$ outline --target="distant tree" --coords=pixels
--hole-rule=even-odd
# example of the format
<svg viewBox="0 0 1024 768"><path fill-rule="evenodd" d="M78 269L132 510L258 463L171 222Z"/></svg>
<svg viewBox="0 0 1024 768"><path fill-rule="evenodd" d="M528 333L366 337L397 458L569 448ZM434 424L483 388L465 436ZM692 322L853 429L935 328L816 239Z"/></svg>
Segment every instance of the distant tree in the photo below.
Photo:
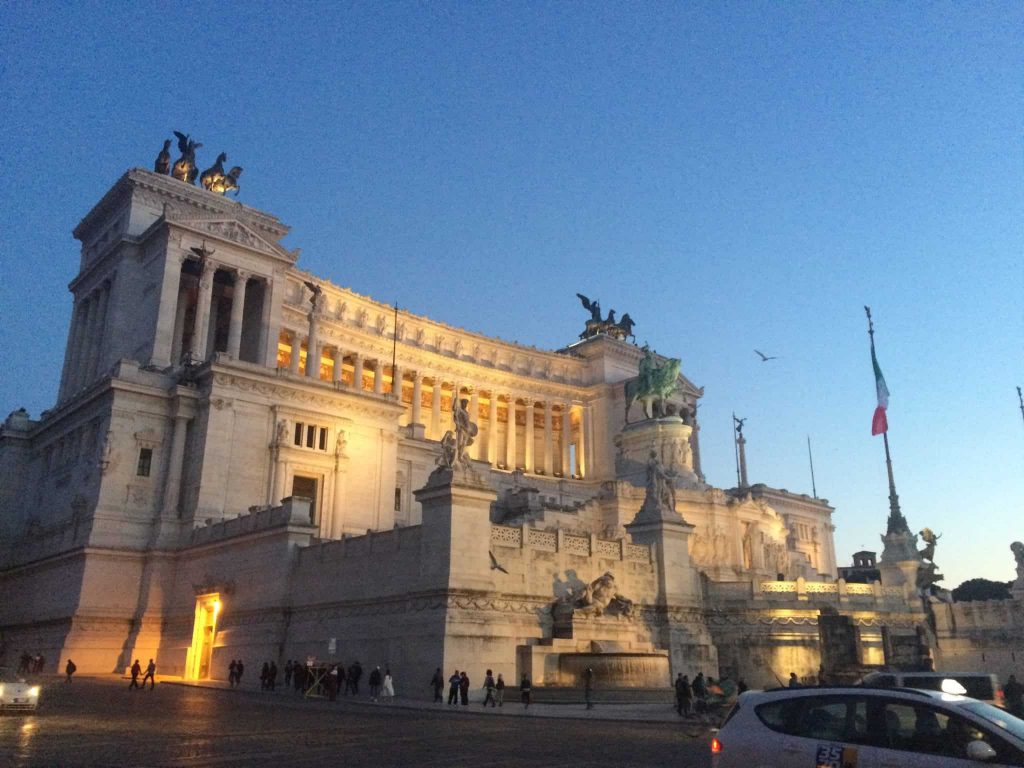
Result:
<svg viewBox="0 0 1024 768"><path fill-rule="evenodd" d="M951 591L955 602L965 602L991 600L1000 600L1011 599L1010 587L1013 582L1001 582L980 578L976 578L965 581Z"/></svg>

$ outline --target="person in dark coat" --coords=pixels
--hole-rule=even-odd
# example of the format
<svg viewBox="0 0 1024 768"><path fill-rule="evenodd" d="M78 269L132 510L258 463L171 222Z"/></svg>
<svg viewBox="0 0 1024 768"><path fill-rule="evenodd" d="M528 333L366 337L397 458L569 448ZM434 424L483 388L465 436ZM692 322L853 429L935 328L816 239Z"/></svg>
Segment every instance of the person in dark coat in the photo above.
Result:
<svg viewBox="0 0 1024 768"><path fill-rule="evenodd" d="M148 663L146 671L141 684L143 689L145 687L145 683L148 679L150 682L150 690L155 689L155 675L156 665L153 659L151 658Z"/></svg>
<svg viewBox="0 0 1024 768"><path fill-rule="evenodd" d="M459 689L461 684L461 675L457 669L449 679L449 686L448 705L452 705L457 704L458 700Z"/></svg>
<svg viewBox="0 0 1024 768"><path fill-rule="evenodd" d="M675 682L676 709L679 716L686 716L690 714L690 708L692 697L692 691L689 683L688 678L679 673Z"/></svg>
<svg viewBox="0 0 1024 768"><path fill-rule="evenodd" d="M440 667L438 667L435 672L430 682L434 692L433 703L443 703L443 695L444 679Z"/></svg>
<svg viewBox="0 0 1024 768"><path fill-rule="evenodd" d="M470 681L466 671L462 671L460 679L459 689L460 693L461 703L463 706L467 706L469 702L468 696L470 684Z"/></svg>
<svg viewBox="0 0 1024 768"><path fill-rule="evenodd" d="M296 692L304 692L306 673L306 667L297 661L293 664L292 677L293 687Z"/></svg>
<svg viewBox="0 0 1024 768"><path fill-rule="evenodd" d="M493 709L496 705L495 693L496 685L495 680L491 669L487 669L485 677L484 686L486 693L482 706L486 707L489 701Z"/></svg>
<svg viewBox="0 0 1024 768"><path fill-rule="evenodd" d="M699 672L693 680L692 685L693 697L695 701L695 709L698 714L704 714L707 710L707 687L703 672Z"/></svg>
<svg viewBox="0 0 1024 768"><path fill-rule="evenodd" d="M77 668L73 661L69 658L67 662L65 670L66 676L65 683L72 683L72 677Z"/></svg>
<svg viewBox="0 0 1024 768"><path fill-rule="evenodd" d="M269 685L269 662L264 662L263 667L262 665L260 676L261 686L261 690L267 690Z"/></svg>
<svg viewBox="0 0 1024 768"><path fill-rule="evenodd" d="M349 678L353 695L358 695L359 691L359 684L363 671L359 662L355 661L351 667L349 673Z"/></svg>
<svg viewBox="0 0 1024 768"><path fill-rule="evenodd" d="M130 669L131 679L129 689L138 689L139 687L138 679L141 672L141 666L139 660L136 659Z"/></svg>
<svg viewBox="0 0 1024 768"><path fill-rule="evenodd" d="M292 682L293 668L293 663L291 659L288 659L284 668L284 684L286 688L291 686Z"/></svg>
<svg viewBox="0 0 1024 768"><path fill-rule="evenodd" d="M329 701L335 701L337 697L339 681L338 665L332 665L327 676L327 691Z"/></svg>
<svg viewBox="0 0 1024 768"><path fill-rule="evenodd" d="M230 662L228 670L229 670L229 674L228 678L229 686L234 687L236 682L236 674L237 666L236 662L233 658Z"/></svg>
<svg viewBox="0 0 1024 768"><path fill-rule="evenodd" d="M788 684L788 688L798 688L802 687L798 678L795 672L791 672Z"/></svg>
<svg viewBox="0 0 1024 768"><path fill-rule="evenodd" d="M532 688L530 678L524 673L521 678L520 685L521 699L525 709L529 707L531 701Z"/></svg>
<svg viewBox="0 0 1024 768"><path fill-rule="evenodd" d="M584 689L586 709L593 709L593 698L594 672L591 666L584 671Z"/></svg>
<svg viewBox="0 0 1024 768"><path fill-rule="evenodd" d="M242 677L244 670L244 665L242 660L238 659L236 663L236 667L235 682L236 686L240 685Z"/></svg>
<svg viewBox="0 0 1024 768"><path fill-rule="evenodd" d="M495 686L497 703L499 707L503 706L504 693L506 686L505 682L501 673L499 673L497 679Z"/></svg>
<svg viewBox="0 0 1024 768"><path fill-rule="evenodd" d="M1011 674L1008 679L1006 685L1003 687L1006 709L1011 713L1019 717L1024 717L1024 687L1017 680L1015 675Z"/></svg>
<svg viewBox="0 0 1024 768"><path fill-rule="evenodd" d="M376 702L379 694L382 680L381 672L379 666L376 666L371 672L368 679L369 688L372 701Z"/></svg>
<svg viewBox="0 0 1024 768"><path fill-rule="evenodd" d="M274 691L276 687L276 682L278 673L278 669L275 662L271 661L270 663L268 681L270 690Z"/></svg>

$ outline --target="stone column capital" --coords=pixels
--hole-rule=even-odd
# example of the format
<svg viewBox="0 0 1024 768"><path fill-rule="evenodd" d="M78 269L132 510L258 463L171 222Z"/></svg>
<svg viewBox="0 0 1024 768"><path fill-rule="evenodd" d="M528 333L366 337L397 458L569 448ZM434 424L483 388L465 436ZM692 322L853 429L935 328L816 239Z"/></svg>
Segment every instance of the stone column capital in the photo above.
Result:
<svg viewBox="0 0 1024 768"><path fill-rule="evenodd" d="M252 275L250 272L240 269L235 268L234 272L236 281L247 281Z"/></svg>

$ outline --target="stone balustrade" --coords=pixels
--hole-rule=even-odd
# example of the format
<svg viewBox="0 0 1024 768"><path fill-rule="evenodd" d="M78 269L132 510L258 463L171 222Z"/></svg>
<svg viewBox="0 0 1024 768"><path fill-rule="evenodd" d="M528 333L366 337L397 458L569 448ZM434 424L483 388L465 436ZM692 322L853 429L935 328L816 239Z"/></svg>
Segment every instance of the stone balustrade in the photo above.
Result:
<svg viewBox="0 0 1024 768"><path fill-rule="evenodd" d="M624 539L612 540L605 540L593 535L588 536L568 533L564 531L546 531L524 526L491 525L491 544L494 546L562 553L584 557L598 557L615 560L648 563L653 560L650 546L630 543Z"/></svg>
<svg viewBox="0 0 1024 768"><path fill-rule="evenodd" d="M758 580L730 582L709 582L706 587L709 599L726 601L748 601L776 606L780 603L826 603L837 605L861 604L867 607L878 607L886 603L905 600L904 590L900 587L884 587L878 582L871 584L849 584L841 579L835 582L808 581L802 577L795 580Z"/></svg>

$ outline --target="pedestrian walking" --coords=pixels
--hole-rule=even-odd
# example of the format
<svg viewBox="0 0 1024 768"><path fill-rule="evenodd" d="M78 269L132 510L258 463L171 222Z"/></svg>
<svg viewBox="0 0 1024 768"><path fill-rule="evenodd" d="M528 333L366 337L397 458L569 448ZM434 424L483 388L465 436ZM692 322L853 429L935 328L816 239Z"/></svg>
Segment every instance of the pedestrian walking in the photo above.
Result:
<svg viewBox="0 0 1024 768"><path fill-rule="evenodd" d="M264 662L264 663L261 669L260 677L261 685L260 683L261 690L267 690L269 686L269 662Z"/></svg>
<svg viewBox="0 0 1024 768"><path fill-rule="evenodd" d="M499 673L497 679L495 686L495 692L498 707L503 707L503 701L506 684L501 673Z"/></svg>
<svg viewBox="0 0 1024 768"><path fill-rule="evenodd" d="M592 667L588 667L584 673L584 689L586 709L588 710L593 709L593 696L594 674Z"/></svg>
<svg viewBox="0 0 1024 768"><path fill-rule="evenodd" d="M275 662L271 660L270 665L268 678L269 690L274 691L276 687L276 682L278 674L278 669Z"/></svg>
<svg viewBox="0 0 1024 768"><path fill-rule="evenodd" d="M293 665L293 673L292 682L294 691L300 693L304 691L305 678L307 673L305 667L296 661Z"/></svg>
<svg viewBox="0 0 1024 768"><path fill-rule="evenodd" d="M153 690L155 686L155 675L156 665L153 659L151 658L147 666L146 672L142 680L141 686L144 690L146 681L150 680L150 690Z"/></svg>
<svg viewBox="0 0 1024 768"><path fill-rule="evenodd" d="M393 700L395 695L393 678L389 669L386 669L384 674L382 688L382 697L386 703L391 703Z"/></svg>
<svg viewBox="0 0 1024 768"><path fill-rule="evenodd" d="M284 684L286 688L291 686L292 682L293 670L293 661L290 659L288 659L284 668Z"/></svg>
<svg viewBox="0 0 1024 768"><path fill-rule="evenodd" d="M236 665L236 669L235 682L236 686L240 685L242 677L244 670L244 665L242 660L238 658Z"/></svg>
<svg viewBox="0 0 1024 768"><path fill-rule="evenodd" d="M457 669L449 679L449 686L448 705L454 705L458 703L458 697L461 681L461 675Z"/></svg>
<svg viewBox="0 0 1024 768"><path fill-rule="evenodd" d="M443 697L444 679L440 667L438 667L431 679L430 684L433 689L433 703L443 703Z"/></svg>
<svg viewBox="0 0 1024 768"><path fill-rule="evenodd" d="M521 695L521 700L524 705L524 709L530 705L532 689L530 678L524 673L522 676L519 687Z"/></svg>
<svg viewBox="0 0 1024 768"><path fill-rule="evenodd" d="M141 666L139 660L136 659L130 669L131 679L129 689L138 689L139 687L138 679L141 672Z"/></svg>
<svg viewBox="0 0 1024 768"><path fill-rule="evenodd" d="M376 666L371 672L368 679L369 688L372 701L376 702L379 695L382 681L380 666Z"/></svg>
<svg viewBox="0 0 1024 768"><path fill-rule="evenodd" d="M692 683L692 687L694 702L694 706L696 714L704 714L707 710L707 688L705 679L702 672L698 672Z"/></svg>
<svg viewBox="0 0 1024 768"><path fill-rule="evenodd" d="M361 666L358 660L356 660L350 669L349 679L351 683L351 688L353 695L358 695L359 691L359 684L363 671Z"/></svg>
<svg viewBox="0 0 1024 768"><path fill-rule="evenodd" d="M459 689L462 706L468 706L469 701L468 696L470 684L470 680L466 671L463 670L460 678Z"/></svg>
<svg viewBox="0 0 1024 768"><path fill-rule="evenodd" d="M677 712L680 716L688 716L690 712L692 693L688 679L682 673L678 673L675 683L676 708Z"/></svg>
<svg viewBox="0 0 1024 768"><path fill-rule="evenodd" d="M482 703L482 707L486 707L489 702L493 709L496 705L495 693L496 683L491 669L487 669L485 675L484 688L486 692L485 698Z"/></svg>
<svg viewBox="0 0 1024 768"><path fill-rule="evenodd" d="M236 683L236 676L237 666L236 662L233 658L230 662L228 669L229 673L228 678L229 686L234 687Z"/></svg>
<svg viewBox="0 0 1024 768"><path fill-rule="evenodd" d="M65 671L66 676L65 683L69 685L72 681L72 677L77 668L73 661L69 658L66 664Z"/></svg>

